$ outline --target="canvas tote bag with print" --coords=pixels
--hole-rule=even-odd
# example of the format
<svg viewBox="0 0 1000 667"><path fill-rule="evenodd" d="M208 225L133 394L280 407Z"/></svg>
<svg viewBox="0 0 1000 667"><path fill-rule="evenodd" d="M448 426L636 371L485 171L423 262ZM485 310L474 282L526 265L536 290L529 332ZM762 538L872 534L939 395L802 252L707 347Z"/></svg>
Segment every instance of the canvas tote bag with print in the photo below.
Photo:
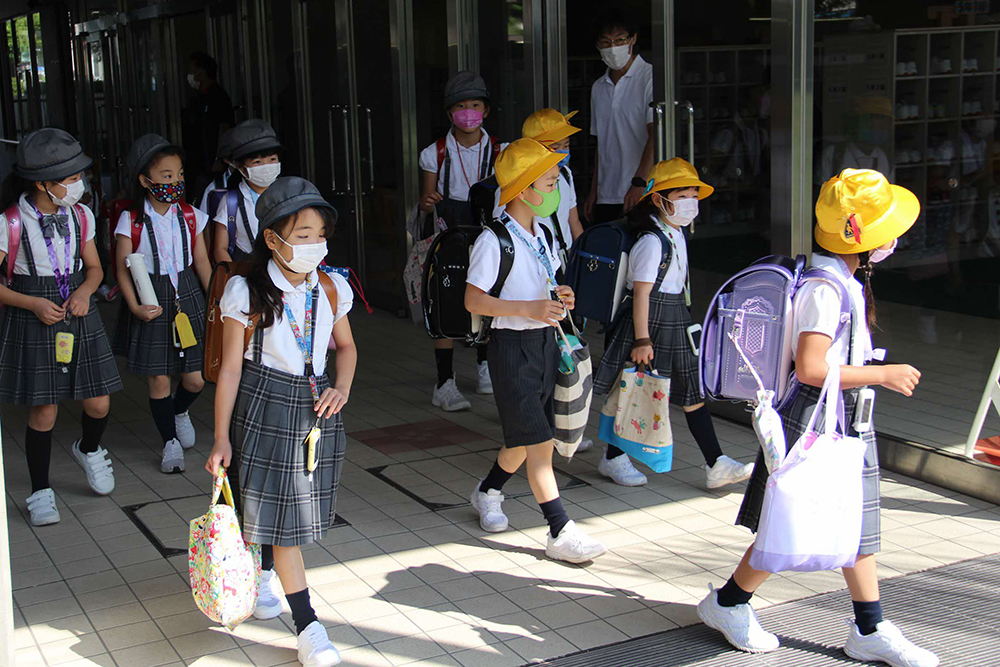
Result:
<svg viewBox="0 0 1000 667"><path fill-rule="evenodd" d="M668 411L670 396L670 379L635 367L622 370L617 391L611 391L602 411L600 430L601 439L621 449L631 457L643 463L658 473L669 471L672 467L673 441Z"/></svg>
<svg viewBox="0 0 1000 667"><path fill-rule="evenodd" d="M561 356L554 392L555 432L554 440L557 451L569 459L574 455L582 440L589 416L593 390L592 363L589 348L568 312L556 334ZM564 330L564 326L570 329L569 335Z"/></svg>

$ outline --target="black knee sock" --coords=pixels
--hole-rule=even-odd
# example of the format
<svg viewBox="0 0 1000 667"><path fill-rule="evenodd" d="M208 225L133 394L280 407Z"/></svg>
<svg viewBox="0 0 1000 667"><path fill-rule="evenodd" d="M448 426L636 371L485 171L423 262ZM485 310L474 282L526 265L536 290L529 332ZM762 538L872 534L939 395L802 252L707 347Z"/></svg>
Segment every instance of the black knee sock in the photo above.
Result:
<svg viewBox="0 0 1000 667"><path fill-rule="evenodd" d="M300 634L311 623L318 620L315 612L310 603L308 588L297 592L285 595L291 610L296 630L296 635Z"/></svg>
<svg viewBox="0 0 1000 667"><path fill-rule="evenodd" d="M87 454L96 452L100 445L103 434L109 420L108 414L101 418L95 418L90 416L84 411L82 418L82 436L79 448L81 452Z"/></svg>
<svg viewBox="0 0 1000 667"><path fill-rule="evenodd" d="M449 380L453 378L453 361L454 349L439 349L435 348L435 358L437 370L437 387L439 388Z"/></svg>
<svg viewBox="0 0 1000 667"><path fill-rule="evenodd" d="M539 504L545 518L550 528L550 533L555 539L559 536L565 525L569 522L569 518L562 504L560 496L550 501Z"/></svg>
<svg viewBox="0 0 1000 667"><path fill-rule="evenodd" d="M501 468L498 462L495 461L490 471L479 487L479 491L485 493L492 489L501 491L505 483L515 474L507 472Z"/></svg>
<svg viewBox="0 0 1000 667"><path fill-rule="evenodd" d="M156 399L150 398L149 403L153 418L164 442L165 443L176 438L175 416L172 397L169 396L161 399Z"/></svg>
<svg viewBox="0 0 1000 667"><path fill-rule="evenodd" d="M201 390L197 392L192 392L188 390L182 384L178 387L174 396L173 407L175 416L187 412L190 407L200 394Z"/></svg>
<svg viewBox="0 0 1000 667"><path fill-rule="evenodd" d="M49 471L51 455L52 431L37 431L28 426L26 430L25 441L25 451L33 493L50 487L49 478Z"/></svg>
<svg viewBox="0 0 1000 667"><path fill-rule="evenodd" d="M605 458L609 460L616 458L625 453L621 449L608 443L606 451Z"/></svg>
<svg viewBox="0 0 1000 667"><path fill-rule="evenodd" d="M855 615L855 623L861 635L869 635L875 633L877 629L877 625L882 622L883 618L880 601L868 602L864 602L852 601Z"/></svg>
<svg viewBox="0 0 1000 667"><path fill-rule="evenodd" d="M274 568L274 564L273 545L261 545L261 567L262 571L273 570Z"/></svg>
<svg viewBox="0 0 1000 667"><path fill-rule="evenodd" d="M748 604L754 593L745 591L737 584L732 576L731 576L725 585L717 591L717 599L720 606L727 607L733 607L742 604Z"/></svg>
<svg viewBox="0 0 1000 667"><path fill-rule="evenodd" d="M487 346L484 345L477 347L477 363L481 364L487 362L488 356L488 351Z"/></svg>
<svg viewBox="0 0 1000 667"><path fill-rule="evenodd" d="M709 468L714 466L718 458L723 454L717 437L714 428L710 412L706 405L692 412L685 412L687 426L695 439Z"/></svg>

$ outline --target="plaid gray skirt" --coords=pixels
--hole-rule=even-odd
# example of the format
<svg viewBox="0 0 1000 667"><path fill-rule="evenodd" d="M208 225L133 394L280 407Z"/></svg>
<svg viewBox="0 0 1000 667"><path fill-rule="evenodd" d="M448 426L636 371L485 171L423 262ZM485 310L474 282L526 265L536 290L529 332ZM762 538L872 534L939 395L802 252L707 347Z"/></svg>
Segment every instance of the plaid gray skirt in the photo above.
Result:
<svg viewBox="0 0 1000 667"><path fill-rule="evenodd" d="M248 542L278 546L297 546L321 540L335 519L336 496L346 448L346 437L341 414L320 421L322 432L317 458L318 462L311 483L305 471L306 452L303 442L317 420L308 377L293 375L245 360L230 430L233 455L229 480L238 480L234 493L238 502L244 537ZM330 385L325 375L318 378L320 394Z"/></svg>
<svg viewBox="0 0 1000 667"><path fill-rule="evenodd" d="M525 330L496 329L492 331L488 348L488 364L504 438L504 445L509 448L539 444L553 439L555 432L554 393L560 356L552 327Z"/></svg>
<svg viewBox="0 0 1000 667"><path fill-rule="evenodd" d="M64 400L79 400L108 395L123 388L96 303L92 296L88 314L49 326L42 323L33 312L19 308L6 307L0 342L0 398L5 402L35 406L57 404ZM46 299L58 304L63 303L54 277L37 277L16 275L10 288L17 292ZM60 331L74 335L73 361L67 365L56 363L55 338ZM76 290L85 281L84 272L78 272L70 276L70 290Z"/></svg>
<svg viewBox="0 0 1000 667"><path fill-rule="evenodd" d="M161 315L150 322L143 322L134 316L123 299L119 311L113 345L114 353L126 358L129 372L141 376L170 376L182 373L197 372L202 369L206 305L202 287L193 268L189 268L179 274L179 289L181 296L181 309L189 317L198 345L184 350L174 347L173 340L173 323L176 316L174 290L168 276L150 275L158 303L163 309Z"/></svg>
<svg viewBox="0 0 1000 667"><path fill-rule="evenodd" d="M853 417L859 389L844 390L845 414L849 424L848 435L862 438L867 444L862 473L863 503L862 530L859 554L874 554L880 550L880 472L877 445L874 428L862 435L853 430ZM820 387L800 386L797 394L788 408L782 411L781 416L784 427L787 447L791 448L804 433L821 392ZM755 467L748 484L736 523L757 532L769 474L762 453L758 450ZM824 415L820 413L817 423L822 423Z"/></svg>
<svg viewBox="0 0 1000 667"><path fill-rule="evenodd" d="M671 379L671 392L675 400L684 406L691 406L703 402L698 372L698 363L688 339L687 328L693 324L683 294L668 294L657 292L650 295L649 316L649 333L654 347L653 367L660 375ZM629 303L621 306L627 310L605 344L605 350L594 376L594 394L599 395L607 394L611 387L615 386L623 369L631 363L631 351L635 336L630 297Z"/></svg>

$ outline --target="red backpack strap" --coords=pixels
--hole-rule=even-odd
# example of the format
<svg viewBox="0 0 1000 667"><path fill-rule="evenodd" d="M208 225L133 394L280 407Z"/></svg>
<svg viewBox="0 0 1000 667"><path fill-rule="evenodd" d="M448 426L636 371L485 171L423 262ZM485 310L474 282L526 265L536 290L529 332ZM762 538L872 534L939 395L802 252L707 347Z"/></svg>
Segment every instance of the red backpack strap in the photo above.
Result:
<svg viewBox="0 0 1000 667"><path fill-rule="evenodd" d="M492 161L494 165L501 151L501 142L497 137L490 136L490 141L492 149Z"/></svg>
<svg viewBox="0 0 1000 667"><path fill-rule="evenodd" d="M73 206L80 221L81 229L81 239L79 240L81 256L82 256L82 248L86 243L89 230L89 219L86 213L85 207L78 203Z"/></svg>
<svg viewBox="0 0 1000 667"><path fill-rule="evenodd" d="M435 144L436 148L437 164L437 170L439 175L443 164L447 155L447 137L444 136L437 139Z"/></svg>
<svg viewBox="0 0 1000 667"><path fill-rule="evenodd" d="M137 253L141 240L141 234L143 226L142 222L137 211L131 207L128 211L130 219L130 227L132 247L132 253Z"/></svg>
<svg viewBox="0 0 1000 667"><path fill-rule="evenodd" d="M181 212L189 231L190 237L190 245L192 256L193 258L197 224L197 218L193 207L189 204L185 202L181 202L180 205Z"/></svg>
<svg viewBox="0 0 1000 667"><path fill-rule="evenodd" d="M18 201L16 202L4 212L8 227L7 275L7 283L8 285L12 282L21 236L21 219Z"/></svg>

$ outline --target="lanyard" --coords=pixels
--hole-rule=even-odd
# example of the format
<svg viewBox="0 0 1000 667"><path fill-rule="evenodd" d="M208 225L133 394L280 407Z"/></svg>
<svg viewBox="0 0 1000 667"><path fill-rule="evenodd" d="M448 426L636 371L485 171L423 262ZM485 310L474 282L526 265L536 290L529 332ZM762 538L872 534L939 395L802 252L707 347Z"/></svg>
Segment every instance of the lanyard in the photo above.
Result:
<svg viewBox="0 0 1000 667"><path fill-rule="evenodd" d="M530 243L523 233L519 224L511 220L508 214L504 212L501 217L501 220L511 234L518 238L524 245L528 247L545 270L547 274L548 285L550 289L554 289L557 283L555 277L554 271L547 251L541 250Z"/></svg>
<svg viewBox="0 0 1000 667"><path fill-rule="evenodd" d="M670 230L658 217L654 220L664 234L671 245L672 251L672 256L677 258L678 265L684 273L685 279L684 289L685 303L689 309L691 305L690 273L687 266L681 267L679 255L677 251L677 247L670 232Z"/></svg>
<svg viewBox="0 0 1000 667"><path fill-rule="evenodd" d="M319 401L318 383L314 371L312 350L313 346L313 289L307 279L307 286L308 290L306 296L304 328L305 332L304 337L297 324L293 314L288 304L286 296L283 292L282 299L285 313L297 344L304 358L305 364L305 374L309 379L311 391L315 402Z"/></svg>
<svg viewBox="0 0 1000 667"><path fill-rule="evenodd" d="M43 238L56 282L59 293L64 302L68 299L70 294L69 277L71 269L70 262L70 241L69 237L62 238L64 253L64 259L63 268L61 271L57 256L52 244L52 239L43 234ZM40 227L43 217L43 215L35 205L34 208ZM61 214L64 209L60 206L59 211Z"/></svg>

